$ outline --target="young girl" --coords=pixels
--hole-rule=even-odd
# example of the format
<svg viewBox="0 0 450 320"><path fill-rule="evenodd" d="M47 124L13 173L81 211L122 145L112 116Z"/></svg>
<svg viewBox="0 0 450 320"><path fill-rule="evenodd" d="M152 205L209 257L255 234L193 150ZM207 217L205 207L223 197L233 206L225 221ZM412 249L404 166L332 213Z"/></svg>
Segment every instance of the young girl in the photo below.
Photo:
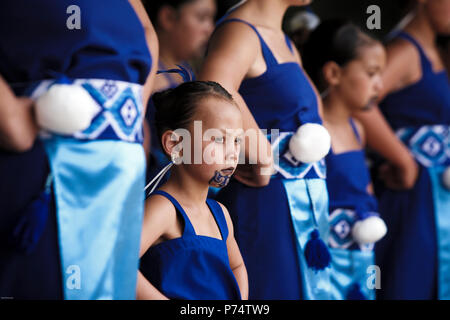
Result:
<svg viewBox="0 0 450 320"><path fill-rule="evenodd" d="M387 64L383 77L384 87L380 96L382 100L380 107L399 139L403 141L414 157L419 168L418 180L410 179L412 189L407 191L393 190L399 186L396 179L380 192L380 213L385 220L390 231L387 237L378 243L376 255L378 264L382 271L380 297L384 299L450 299L450 221L449 216L450 206L449 177L444 174L449 171L450 160L449 156L450 90L448 78L436 44L437 34L450 34L450 0L416 0L412 17L404 27L391 35L391 40L387 46ZM390 160L392 154L405 147L394 147L392 143L396 139L384 125L382 115L375 109L359 116L366 128L369 145ZM396 177L398 171L385 166L382 172L387 176ZM407 160L411 156L407 154L402 158Z"/></svg>
<svg viewBox="0 0 450 320"><path fill-rule="evenodd" d="M214 0L148 0L143 2L150 19L154 24L159 43L159 57L158 70L167 70L177 68L177 65L181 65L190 70L189 61L201 57L204 53L204 49L213 29L216 9L216 4ZM154 120L155 109L150 98L145 118L146 132L144 139L144 146L148 158L147 165L147 180L156 175L168 162L158 140L155 129ZM155 80L153 92L156 92L175 87L184 81L178 73L164 73L157 76Z"/></svg>
<svg viewBox="0 0 450 320"><path fill-rule="evenodd" d="M142 146L142 120L155 72L149 72L157 59L157 40L152 26L139 0L81 1L63 1L39 0L37 6L31 8L26 0L0 2L0 73L17 96L28 96L34 100L32 116L21 119L30 129L22 132L33 141L36 137L38 125L43 130L42 139L30 151L15 157L2 153L1 190L12 189L12 197L5 200L18 204L0 216L8 218L9 238L14 244L0 251L0 295L21 298L109 299L135 299L140 234L144 200L142 190L144 186L145 164ZM16 122L25 109L11 112L11 118L0 120ZM5 108L3 103L6 96L1 94L0 107ZM16 166L17 160L21 160L22 170ZM0 198L8 197L10 193L1 193ZM47 157L51 175L48 180Z"/></svg>
<svg viewBox="0 0 450 320"><path fill-rule="evenodd" d="M242 119L239 109L228 92L215 82L185 82L177 88L154 94L153 98L156 109L156 126L163 150L172 160L173 165L169 180L159 189L150 195L146 202L141 245L141 262L137 293L139 299L243 299L247 299L248 293L247 272L233 234L233 227L227 210L222 204L207 198L209 186L224 187L228 182L237 165L242 131ZM205 131L202 138L193 132L199 123ZM195 161L195 152L203 157L201 162ZM188 133L181 138L179 134L180 130ZM198 151L195 146L202 146ZM182 145L181 152L177 146Z"/></svg>
<svg viewBox="0 0 450 320"><path fill-rule="evenodd" d="M338 20L329 20L322 23L311 35L304 49L304 61L306 69L323 94L324 110L324 124L331 136L331 152L326 156L327 176L327 186L329 193L330 221L330 232L329 243L332 255L332 274L333 294L336 299L374 299L375 291L369 289L366 283L368 278L367 268L374 263L373 242L383 236L386 230L384 223L378 218L376 198L374 198L368 170L365 163L364 142L364 132L362 126L350 116L356 111L372 108L382 88L381 73L385 64L385 52L381 43L369 37L351 23Z"/></svg>
<svg viewBox="0 0 450 320"><path fill-rule="evenodd" d="M320 161L329 150L329 136L320 124L320 98L301 66L300 56L281 28L283 16L290 6L310 4L310 0L247 0L222 19L211 39L206 59L199 77L203 80L217 81L233 94L242 112L245 131L254 134L258 154L253 154L250 147L244 148L246 164L238 167L234 181L217 196L229 209L236 229L236 236L248 269L251 299L329 299L329 255L323 239L327 239L328 229L328 199L324 177L324 167ZM311 153L299 150L295 132L309 133L309 128L314 128L323 133L321 141L316 140L320 135L312 134L306 145L313 145L315 156L307 159L302 157ZM271 153L270 144L261 129L277 129L281 133L271 138L275 152ZM273 162L277 162L276 173L272 176Z"/></svg>

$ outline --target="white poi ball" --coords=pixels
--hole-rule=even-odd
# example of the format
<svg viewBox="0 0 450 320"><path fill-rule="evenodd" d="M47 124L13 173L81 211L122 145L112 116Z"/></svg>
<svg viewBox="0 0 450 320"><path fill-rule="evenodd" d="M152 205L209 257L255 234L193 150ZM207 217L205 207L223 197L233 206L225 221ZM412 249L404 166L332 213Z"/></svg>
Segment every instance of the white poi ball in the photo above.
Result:
<svg viewBox="0 0 450 320"><path fill-rule="evenodd" d="M38 125L43 128L49 131L60 134L70 134L87 129L90 125L93 118L100 109L95 101L86 90L79 86L63 84L56 84L51 86L49 90L37 99L35 105L35 109Z"/></svg>
<svg viewBox="0 0 450 320"><path fill-rule="evenodd" d="M357 242L361 244L375 243L385 236L387 232L387 227L384 221L380 217L376 216L371 216L365 219L357 221L352 228L352 233L353 239Z"/></svg>
<svg viewBox="0 0 450 320"><path fill-rule="evenodd" d="M450 190L450 166L446 168L442 174L442 182L444 186L447 190Z"/></svg>
<svg viewBox="0 0 450 320"><path fill-rule="evenodd" d="M292 136L289 142L289 149L292 155L299 161L306 163L311 163L319 161L328 154L331 144L331 138L326 128L320 124L312 123L306 123L298 128L297 132Z"/></svg>

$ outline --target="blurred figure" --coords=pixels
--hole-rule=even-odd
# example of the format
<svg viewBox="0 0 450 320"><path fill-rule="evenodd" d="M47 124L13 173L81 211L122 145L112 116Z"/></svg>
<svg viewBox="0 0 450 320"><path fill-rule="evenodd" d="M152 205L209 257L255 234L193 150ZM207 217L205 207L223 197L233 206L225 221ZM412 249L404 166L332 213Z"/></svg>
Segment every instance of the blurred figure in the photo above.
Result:
<svg viewBox="0 0 450 320"><path fill-rule="evenodd" d="M305 68L321 92L324 105L324 126L330 131L332 148L325 159L327 170L327 188L329 193L330 223L330 236L328 240L332 257L331 283L334 298L353 300L375 299L375 291L367 286L367 268L375 263L373 248L375 243L386 233L386 227L383 221L379 218L377 201L374 196L369 172L366 165L364 148L365 144L365 130L358 121L351 116L353 112L372 108L382 88L381 74L385 65L386 55L383 45L378 41L370 37L353 24L345 20L333 19L324 21L313 31L305 45L303 55Z"/></svg>
<svg viewBox="0 0 450 320"><path fill-rule="evenodd" d="M155 72L153 65L157 63L157 41L155 33L140 0L77 1L75 6L72 1L39 0L33 8L24 0L0 2L0 260L0 296L20 299L134 299L137 277L139 242L144 203L143 196L145 165L142 143L142 121ZM78 14L79 28L69 28L71 19ZM39 129L42 134L36 140Z"/></svg>
<svg viewBox="0 0 450 320"><path fill-rule="evenodd" d="M437 34L450 35L450 0L417 0L410 19L402 29L393 31L387 46L387 66L383 76L384 88L381 94L382 101L380 107L397 137L385 123L381 113L376 109L358 115L366 128L369 145L393 163L381 166L380 173L387 187L380 190L380 211L388 226L389 234L378 243L376 251L377 263L381 269L381 290L378 291L380 299L450 299L450 230L450 156L449 144L450 134L450 89L445 67L436 44ZM398 143L398 139L402 140L410 151L404 152L404 146ZM400 191L403 187L412 188L407 191ZM413 155L415 162L410 159Z"/></svg>
<svg viewBox="0 0 450 320"><path fill-rule="evenodd" d="M203 55L209 38L213 30L216 11L216 5L215 0L144 0L143 2L150 19L154 23L159 42L159 59L158 70L174 69L179 65L192 72L188 62ZM144 146L148 160L147 175L147 181L161 170L168 162L162 150L155 130L154 119L155 109L150 99L146 115L146 133L144 139ZM163 73L156 77L153 91L156 92L175 87L184 81L178 73ZM162 182L166 181L166 176Z"/></svg>
<svg viewBox="0 0 450 320"><path fill-rule="evenodd" d="M297 48L301 51L304 44L307 40L310 34L320 23L320 18L314 13L310 7L306 7L308 9L298 12L288 20L285 28L288 35L292 40Z"/></svg>

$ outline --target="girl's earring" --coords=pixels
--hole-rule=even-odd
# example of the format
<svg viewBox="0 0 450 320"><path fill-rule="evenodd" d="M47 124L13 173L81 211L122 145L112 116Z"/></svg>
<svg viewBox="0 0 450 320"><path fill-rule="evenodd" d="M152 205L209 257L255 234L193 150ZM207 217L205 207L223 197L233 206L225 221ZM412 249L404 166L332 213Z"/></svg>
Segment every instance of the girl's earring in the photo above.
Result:
<svg viewBox="0 0 450 320"><path fill-rule="evenodd" d="M172 163L177 165L181 163L181 156L180 158L179 154L173 153L171 155L171 159Z"/></svg>

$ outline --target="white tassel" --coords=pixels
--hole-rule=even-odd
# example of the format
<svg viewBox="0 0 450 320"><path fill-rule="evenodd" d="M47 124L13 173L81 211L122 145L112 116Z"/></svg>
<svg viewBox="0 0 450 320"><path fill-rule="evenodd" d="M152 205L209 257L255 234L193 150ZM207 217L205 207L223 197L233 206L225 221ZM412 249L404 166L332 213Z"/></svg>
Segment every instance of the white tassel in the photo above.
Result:
<svg viewBox="0 0 450 320"><path fill-rule="evenodd" d="M386 235L387 231L387 227L384 221L380 217L376 216L371 216L365 219L360 220L355 223L352 228L352 233L353 239L357 242L361 244L365 244L374 243L378 241Z"/></svg>
<svg viewBox="0 0 450 320"><path fill-rule="evenodd" d="M442 174L442 183L447 190L450 190L450 166L445 169L445 170Z"/></svg>
<svg viewBox="0 0 450 320"><path fill-rule="evenodd" d="M172 162L171 162L160 171L145 187L144 190L145 191L152 185L154 184L153 188L149 191L147 195L150 195L157 187L164 176L170 169L174 163Z"/></svg>
<svg viewBox="0 0 450 320"><path fill-rule="evenodd" d="M90 125L93 118L101 109L87 91L80 86L64 84L53 84L49 90L42 95L36 100L35 107L37 121L40 127L54 133L69 135L87 129Z"/></svg>
<svg viewBox="0 0 450 320"><path fill-rule="evenodd" d="M292 155L299 161L306 163L313 163L319 161L328 154L331 144L331 138L326 128L319 124L313 123L306 123L298 128L297 132L291 137L289 144L289 149Z"/></svg>

